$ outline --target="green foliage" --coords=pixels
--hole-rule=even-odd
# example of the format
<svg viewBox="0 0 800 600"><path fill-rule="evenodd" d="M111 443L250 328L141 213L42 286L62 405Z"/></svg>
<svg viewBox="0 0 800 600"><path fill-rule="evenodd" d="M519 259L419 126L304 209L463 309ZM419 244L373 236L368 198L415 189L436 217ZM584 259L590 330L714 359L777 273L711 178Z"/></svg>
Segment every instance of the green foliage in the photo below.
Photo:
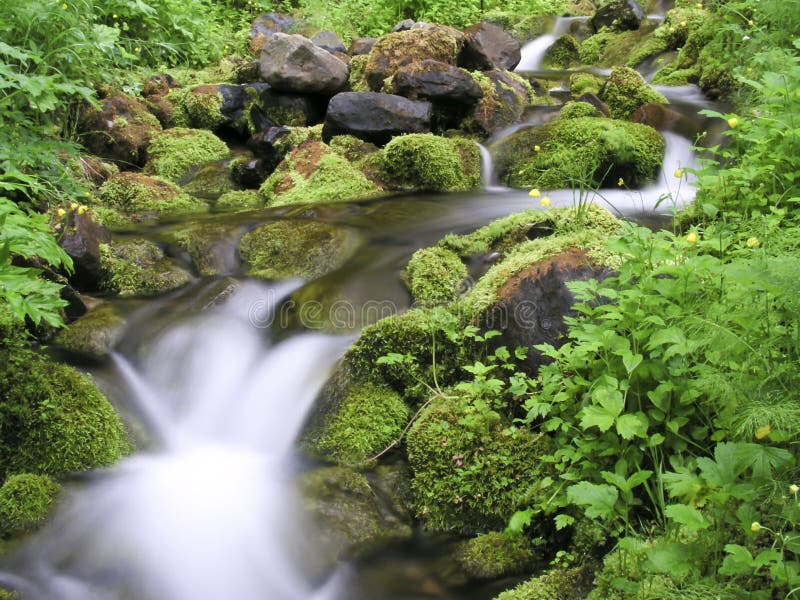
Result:
<svg viewBox="0 0 800 600"><path fill-rule="evenodd" d="M629 67L613 67L608 79L600 91L600 98L608 104L612 117L619 119L627 119L635 109L645 104L652 103L667 103L666 98L647 84L639 73Z"/></svg>
<svg viewBox="0 0 800 600"><path fill-rule="evenodd" d="M19 534L33 530L46 519L60 491L60 485L47 475L37 475L24 473L10 476L0 488L0 533L9 534Z"/></svg>
<svg viewBox="0 0 800 600"><path fill-rule="evenodd" d="M54 240L45 216L25 213L9 200L0 195L0 300L17 320L21 321L28 317L35 324L43 322L55 327L63 324L60 311L68 303L60 298L61 285L41 278L42 269L29 266L19 266L12 261L20 258L25 260L38 259L47 265L57 268L62 267L70 273L72 269L72 261Z"/></svg>

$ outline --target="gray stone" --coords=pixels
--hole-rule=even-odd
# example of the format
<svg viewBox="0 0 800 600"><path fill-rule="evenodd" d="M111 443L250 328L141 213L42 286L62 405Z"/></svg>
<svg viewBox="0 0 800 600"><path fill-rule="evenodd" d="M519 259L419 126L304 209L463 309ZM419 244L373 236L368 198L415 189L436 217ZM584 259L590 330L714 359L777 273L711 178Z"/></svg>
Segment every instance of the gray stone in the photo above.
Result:
<svg viewBox="0 0 800 600"><path fill-rule="evenodd" d="M438 61L427 59L402 66L395 74L392 81L392 92L413 99L423 98L435 101L447 101L462 104L473 105L483 96L483 92L478 84L467 71Z"/></svg>
<svg viewBox="0 0 800 600"><path fill-rule="evenodd" d="M260 56L261 74L265 81L279 91L300 93L333 94L344 88L348 81L349 69L345 63L327 51L315 45L308 39L300 35L289 35L276 32L267 39Z"/></svg>
<svg viewBox="0 0 800 600"><path fill-rule="evenodd" d="M320 31L312 36L311 41L317 46L332 53L347 53L347 49L336 33L332 31Z"/></svg>
<svg viewBox="0 0 800 600"><path fill-rule="evenodd" d="M459 56L458 65L471 70L476 69L480 70L499 69L513 70L521 60L521 47L519 41L501 28L488 22L483 22L465 29L466 42Z"/></svg>
<svg viewBox="0 0 800 600"><path fill-rule="evenodd" d="M373 92L346 92L335 95L330 101L323 129L323 139L328 141L335 135L348 134L379 145L385 144L394 136L406 133L422 133L430 131L432 106L429 102L409 100L400 96Z"/></svg>
<svg viewBox="0 0 800 600"><path fill-rule="evenodd" d="M351 56L355 56L364 54L368 54L377 41L377 38L367 37L369 38L356 38L351 44L348 52Z"/></svg>

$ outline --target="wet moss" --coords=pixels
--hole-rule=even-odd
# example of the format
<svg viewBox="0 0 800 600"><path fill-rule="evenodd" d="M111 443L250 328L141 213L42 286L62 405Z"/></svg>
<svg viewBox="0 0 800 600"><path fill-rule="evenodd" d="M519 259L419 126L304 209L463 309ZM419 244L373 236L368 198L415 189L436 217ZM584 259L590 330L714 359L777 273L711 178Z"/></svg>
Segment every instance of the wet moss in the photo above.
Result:
<svg viewBox="0 0 800 600"><path fill-rule="evenodd" d="M476 532L504 528L511 514L540 499L539 481L547 476L556 476L552 468L541 461L540 457L551 451L549 438L536 436L528 430L515 427L506 422L497 411L480 407L482 401L465 395L440 397L424 408L407 433L407 453L413 476L412 487L416 512L429 530L440 531Z"/></svg>
<svg viewBox="0 0 800 600"><path fill-rule="evenodd" d="M187 271L175 265L157 245L147 240L134 238L101 244L100 285L103 290L123 296L150 296L159 295L179 288L191 282L191 276Z"/></svg>
<svg viewBox="0 0 800 600"><path fill-rule="evenodd" d="M604 82L603 78L591 73L578 72L580 73L573 73L570 77L570 91L571 97L576 99L587 93L598 94Z"/></svg>
<svg viewBox="0 0 800 600"><path fill-rule="evenodd" d="M433 247L418 250L414 253L405 270L406 279L414 301L417 306L432 306L449 303L457 298L468 276L467 269L464 263L458 255L451 251L440 247Z"/></svg>
<svg viewBox="0 0 800 600"><path fill-rule="evenodd" d="M204 276L218 275L228 273L238 266L238 262L235 256L235 240L240 231L240 226L213 222L199 222L179 227L169 232L166 237L168 241L185 251L189 256L197 272Z"/></svg>
<svg viewBox="0 0 800 600"><path fill-rule="evenodd" d="M494 600L576 600L586 597L587 588L591 585L592 570L585 566L566 569L551 569L521 584L515 588L504 592L497 596Z"/></svg>
<svg viewBox="0 0 800 600"><path fill-rule="evenodd" d="M349 91L358 92L363 92L371 90L367 82L365 73L367 64L369 58L367 54L352 56L349 63L350 68L349 77Z"/></svg>
<svg viewBox="0 0 800 600"><path fill-rule="evenodd" d="M120 316L112 305L103 304L85 314L58 333L55 339L56 344L68 351L95 359L106 357L117 343L125 329L126 320Z"/></svg>
<svg viewBox="0 0 800 600"><path fill-rule="evenodd" d="M208 162L225 158L230 154L226 144L209 131L205 130L176 127L161 132L153 137L147 150L148 154L148 161L145 167L145 173L155 174L169 180L177 183L191 168Z"/></svg>
<svg viewBox="0 0 800 600"><path fill-rule="evenodd" d="M208 206L201 200L184 193L174 184L158 177L153 177L131 172L123 172L108 179L100 188L97 197L92 200L93 210L102 224L112 227L156 218L160 215L202 211Z"/></svg>
<svg viewBox="0 0 800 600"><path fill-rule="evenodd" d="M469 576L479 579L492 579L526 572L532 568L534 556L529 539L522 536L510 537L502 533L486 533L459 544L455 554L455 559Z"/></svg>
<svg viewBox="0 0 800 600"><path fill-rule="evenodd" d="M8 536L23 534L34 530L44 522L55 503L60 492L60 485L47 475L20 473L9 477L0 488L0 533Z"/></svg>
<svg viewBox="0 0 800 600"><path fill-rule="evenodd" d="M503 140L495 149L495 162L501 181L513 187L534 187L544 189L602 186L604 182L616 181L621 177L633 188L652 180L660 169L665 148L665 143L660 133L647 126L606 118L582 117L571 119L563 119L547 124L522 130ZM534 151L537 145L541 151Z"/></svg>
<svg viewBox="0 0 800 600"><path fill-rule="evenodd" d="M181 186L185 192L195 197L210 201L214 201L225 193L239 189L238 185L233 179L229 162L224 160L211 162L197 168L192 168L182 177Z"/></svg>
<svg viewBox="0 0 800 600"><path fill-rule="evenodd" d="M259 227L243 236L239 246L239 251L242 258L248 265L248 275L268 279L283 279L293 277L312 279L338 268L358 249L359 237L350 230L320 222L310 221L277 221Z"/></svg>
<svg viewBox="0 0 800 600"><path fill-rule="evenodd" d="M22 349L3 356L3 365L0 369L0 388L2 395L0 406L0 477L23 473L58 475L110 465L129 452L131 448L124 428L117 413L89 378L71 367L41 358L29 350Z"/></svg>
<svg viewBox="0 0 800 600"><path fill-rule="evenodd" d="M410 416L408 407L398 393L388 387L362 383L348 390L334 411L329 414L318 439L311 447L314 454L324 459L343 464L359 464L381 451L398 439Z"/></svg>
<svg viewBox="0 0 800 600"><path fill-rule="evenodd" d="M461 191L477 188L480 183L480 154L476 145L471 141L461 138L445 138L429 134L410 134L393 138L383 149L383 161L387 179L403 189L435 191Z"/></svg>
<svg viewBox="0 0 800 600"><path fill-rule="evenodd" d="M572 119L584 117L597 117L602 116L598 110L592 105L586 102L568 101L561 109L559 115L560 119Z"/></svg>
<svg viewBox="0 0 800 600"><path fill-rule="evenodd" d="M603 30L593 35L582 42L579 55L580 60L583 64L590 65L597 65L600 61L605 49L619 34L608 30Z"/></svg>
<svg viewBox="0 0 800 600"><path fill-rule="evenodd" d="M230 210L239 209L244 210L262 207L264 203L263 199L256 190L237 190L227 192L221 195L214 204L215 208L222 210Z"/></svg>
<svg viewBox="0 0 800 600"><path fill-rule="evenodd" d="M227 121L221 110L224 102L222 95L214 85L202 85L191 89L176 89L169 92L166 97L174 106L171 116L171 120L174 125L180 127L193 127L207 129L212 129Z"/></svg>
<svg viewBox="0 0 800 600"><path fill-rule="evenodd" d="M571 35L567 34L559 36L555 41L546 51L543 58L543 67L549 69L568 69L575 66L580 63L580 46L577 40Z"/></svg>
<svg viewBox="0 0 800 600"><path fill-rule="evenodd" d="M600 92L600 97L608 106L613 117L617 119L627 119L636 109L645 104L652 103L668 103L667 99L661 94L650 87L638 72L628 67L613 67L609 77Z"/></svg>

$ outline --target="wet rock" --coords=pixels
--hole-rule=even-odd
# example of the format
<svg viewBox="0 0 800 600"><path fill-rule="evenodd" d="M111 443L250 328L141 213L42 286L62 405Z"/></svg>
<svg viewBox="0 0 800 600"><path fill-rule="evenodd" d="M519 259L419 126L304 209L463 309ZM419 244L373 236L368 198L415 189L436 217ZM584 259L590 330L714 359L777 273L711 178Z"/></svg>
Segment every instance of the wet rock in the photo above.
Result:
<svg viewBox="0 0 800 600"><path fill-rule="evenodd" d="M644 11L638 3L633 0L613 0L602 6L595 12L590 21L592 29L597 32L605 27L615 31L635 30L639 28L642 21L645 17Z"/></svg>
<svg viewBox="0 0 800 600"><path fill-rule="evenodd" d="M300 35L289 35L281 33L275 33L267 39L261 53L260 61L262 78L277 90L289 92L326 94L332 95L344 88L348 80L348 68L345 63L325 50L316 46L312 42Z"/></svg>
<svg viewBox="0 0 800 600"><path fill-rule="evenodd" d="M563 317L575 315L571 308L575 301L573 294L565 284L572 281L584 281L594 278L603 278L610 273L605 267L595 264L582 250L572 249L559 255L534 264L510 277L497 292L498 298L490 313L508 315L508 323L503 332L503 339L510 347L523 346L533 349L528 355L528 365L535 370L547 360L534 347L539 344L548 344L558 347L566 341L563 335L566 329Z"/></svg>
<svg viewBox="0 0 800 600"><path fill-rule="evenodd" d="M305 507L319 528L319 542L323 549L327 549L333 560L347 559L373 551L390 542L411 537L412 531L408 515L393 513L376 495L376 491L365 475L343 467L319 468L301 475L298 480L298 487L305 501ZM396 508L401 503L393 502L392 507Z"/></svg>
<svg viewBox="0 0 800 600"><path fill-rule="evenodd" d="M580 64L580 47L576 39L570 35L566 34L558 37L552 45L546 51L542 63L543 67L549 69L568 69Z"/></svg>
<svg viewBox="0 0 800 600"><path fill-rule="evenodd" d="M100 261L100 244L110 241L110 235L107 229L95 222L91 214L87 212L80 214L77 210L69 213L59 240L60 245L73 261L75 271L71 279L74 284L84 288L93 288L98 284Z"/></svg>
<svg viewBox="0 0 800 600"><path fill-rule="evenodd" d="M287 137L291 131L288 127L281 126L279 127L271 127L255 134L248 140L247 145L250 150L259 158L264 160L269 171L271 172L283 158L287 151L291 149L287 142ZM272 165L271 169L268 165Z"/></svg>
<svg viewBox="0 0 800 600"><path fill-rule="evenodd" d="M287 93L268 88L267 84L263 84L258 94L244 111L243 124L238 126L240 132L254 134L275 127L287 126L300 127L321 123L327 107L327 98L313 95Z"/></svg>
<svg viewBox="0 0 800 600"><path fill-rule="evenodd" d="M323 127L323 139L328 140L333 136L347 134L380 145L387 143L394 136L406 133L420 133L430 131L431 123L432 106L430 102L414 101L395 95L372 92L346 92L338 94L331 99Z"/></svg>
<svg viewBox="0 0 800 600"><path fill-rule="evenodd" d="M148 147L148 161L143 172L153 174L177 183L181 181L192 169L210 161L220 160L229 156L229 150L226 144L212 133L206 130L175 127L164 131L154 136Z"/></svg>
<svg viewBox="0 0 800 600"><path fill-rule="evenodd" d="M101 289L124 297L139 296L156 296L182 287L191 281L191 276L186 270L179 267L166 257L162 249L150 241L139 238L130 238L101 245Z"/></svg>
<svg viewBox="0 0 800 600"><path fill-rule="evenodd" d="M471 70L490 70L494 69L513 70L521 60L521 47L519 41L501 28L491 23L485 21L465 29L466 42L458 58L458 65Z"/></svg>
<svg viewBox="0 0 800 600"><path fill-rule="evenodd" d="M534 96L533 91L529 83L519 76L508 71L491 70L474 76L481 87L484 95L479 101L472 112L461 126L469 132L487 136L497 130L518 122Z"/></svg>
<svg viewBox="0 0 800 600"><path fill-rule="evenodd" d="M269 38L275 33L296 33L305 27L306 23L283 14L277 13L268 13L256 17L252 23L249 35L249 47L250 51L253 56L258 56Z"/></svg>
<svg viewBox="0 0 800 600"><path fill-rule="evenodd" d="M459 49L459 41L457 37L444 29L426 28L420 28L396 32L385 35L376 42L370 51L368 61L365 68L365 76L370 89L377 92L382 91L386 79L392 76L400 67L415 61L430 59L438 61L446 64L455 65L457 53Z"/></svg>
<svg viewBox="0 0 800 600"><path fill-rule="evenodd" d="M365 38L356 38L351 44L348 52L351 56L364 55L368 54L376 43L378 38L367 37Z"/></svg>
<svg viewBox="0 0 800 600"><path fill-rule="evenodd" d="M162 130L157 118L149 112L144 103L124 96L114 96L103 101L98 108L86 108L81 114L78 124L81 142L92 154L127 165L143 166L147 159L147 148L153 136Z"/></svg>
<svg viewBox="0 0 800 600"><path fill-rule="evenodd" d="M355 253L360 244L360 237L352 230L314 221L290 221L286 220L266 224L246 233L242 238L239 245L239 253L248 267L248 275L271 280L276 280L296 277L311 279L318 277L341 266Z"/></svg>
<svg viewBox="0 0 800 600"><path fill-rule="evenodd" d="M201 223L187 225L173 229L166 234L166 241L187 253L195 269L203 276L219 275L232 272L238 267L239 262L236 250L237 240L241 232L241 226L215 222Z"/></svg>
<svg viewBox="0 0 800 600"><path fill-rule="evenodd" d="M182 177L179 183L183 191L197 198L209 201L217 200L222 194L242 188L233 179L229 160L210 162L190 170Z"/></svg>
<svg viewBox="0 0 800 600"><path fill-rule="evenodd" d="M679 134L686 138L693 139L702 132L700 125L696 120L690 118L678 111L663 104L644 104L638 108L629 116L628 120L635 123L639 123L650 126L659 131L671 131Z"/></svg>
<svg viewBox="0 0 800 600"><path fill-rule="evenodd" d="M614 67L600 91L599 96L608 106L613 117L617 119L626 119L640 106L651 103L660 103L667 104L668 100L661 94L648 85L639 73L629 67Z"/></svg>
<svg viewBox="0 0 800 600"><path fill-rule="evenodd" d="M466 71L448 64L428 59L405 65L397 70L392 80L390 92L411 99L425 99L440 103L449 103L473 105L484 95L482 89L470 74Z"/></svg>
<svg viewBox="0 0 800 600"><path fill-rule="evenodd" d="M609 117L611 116L608 106L593 93L587 92L577 97L576 101L592 105L602 116Z"/></svg>
<svg viewBox="0 0 800 600"><path fill-rule="evenodd" d="M311 37L311 41L317 46L331 53L336 53L347 54L347 49L336 33L332 31L319 31Z"/></svg>
<svg viewBox="0 0 800 600"><path fill-rule="evenodd" d="M230 175L233 181L241 187L250 190L254 190L260 187L269 175L273 172L276 165L267 160L250 156L239 156L231 161L230 166ZM229 191L221 195L225 195L232 193ZM219 197L215 206L219 206Z"/></svg>
<svg viewBox="0 0 800 600"><path fill-rule="evenodd" d="M69 352L94 360L105 359L121 339L125 331L126 325L126 319L121 316L111 304L101 304L84 315L59 332L55 339L56 344Z"/></svg>

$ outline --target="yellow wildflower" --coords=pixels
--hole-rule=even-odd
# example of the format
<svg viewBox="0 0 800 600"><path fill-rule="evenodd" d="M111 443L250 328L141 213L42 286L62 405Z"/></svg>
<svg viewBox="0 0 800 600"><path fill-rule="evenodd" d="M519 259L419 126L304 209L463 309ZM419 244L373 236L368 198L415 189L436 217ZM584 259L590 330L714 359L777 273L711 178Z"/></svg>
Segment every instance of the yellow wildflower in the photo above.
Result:
<svg viewBox="0 0 800 600"><path fill-rule="evenodd" d="M679 179L683 177L683 170L679 168L675 170L674 175L677 179L678 177Z"/></svg>
<svg viewBox="0 0 800 600"><path fill-rule="evenodd" d="M751 237L747 240L746 244L748 248L756 248L760 246L760 240L756 237Z"/></svg>
<svg viewBox="0 0 800 600"><path fill-rule="evenodd" d="M546 195L541 198L540 202L539 202L541 206L546 208L551 206L551 202L550 197Z"/></svg>
<svg viewBox="0 0 800 600"><path fill-rule="evenodd" d="M56 210L56 214L59 218L63 218L67 213L67 212L63 207L62 209L61 207Z"/></svg>
<svg viewBox="0 0 800 600"><path fill-rule="evenodd" d="M69 203L69 210L74 211L78 208L79 205L74 201Z"/></svg>
<svg viewBox="0 0 800 600"><path fill-rule="evenodd" d="M80 215L81 215L85 214L88 210L88 207L85 205L80 205L76 212Z"/></svg>
<svg viewBox="0 0 800 600"><path fill-rule="evenodd" d="M756 532L757 532L762 528L759 522L755 521L750 526L751 531Z"/></svg>
<svg viewBox="0 0 800 600"><path fill-rule="evenodd" d="M620 187L624 187L625 185L624 179L621 176L618 180L617 185Z"/></svg>
<svg viewBox="0 0 800 600"><path fill-rule="evenodd" d="M738 120L736 117L732 117L727 120L728 125L731 129L735 129L738 125Z"/></svg>
<svg viewBox="0 0 800 600"><path fill-rule="evenodd" d="M68 9L68 5L66 3L62 3L61 6L62 10L66 10Z"/></svg>
<svg viewBox="0 0 800 600"><path fill-rule="evenodd" d="M771 432L771 426L768 424L758 428L755 433L755 439L759 440L763 439L769 436Z"/></svg>
<svg viewBox="0 0 800 600"><path fill-rule="evenodd" d="M797 484L793 484L789 486L789 490L791 494L797 495L799 491L800 493L800 488Z"/></svg>
<svg viewBox="0 0 800 600"><path fill-rule="evenodd" d="M535 188L534 188L529 191L529 196L533 198L537 198L541 196L541 193L539 189Z"/></svg>
<svg viewBox="0 0 800 600"><path fill-rule="evenodd" d="M690 244L695 244L697 243L699 238L696 232L690 232L686 237L686 242Z"/></svg>
<svg viewBox="0 0 800 600"><path fill-rule="evenodd" d="M534 147L534 151L538 153L539 152L541 151L541 147L539 145L535 145Z"/></svg>

